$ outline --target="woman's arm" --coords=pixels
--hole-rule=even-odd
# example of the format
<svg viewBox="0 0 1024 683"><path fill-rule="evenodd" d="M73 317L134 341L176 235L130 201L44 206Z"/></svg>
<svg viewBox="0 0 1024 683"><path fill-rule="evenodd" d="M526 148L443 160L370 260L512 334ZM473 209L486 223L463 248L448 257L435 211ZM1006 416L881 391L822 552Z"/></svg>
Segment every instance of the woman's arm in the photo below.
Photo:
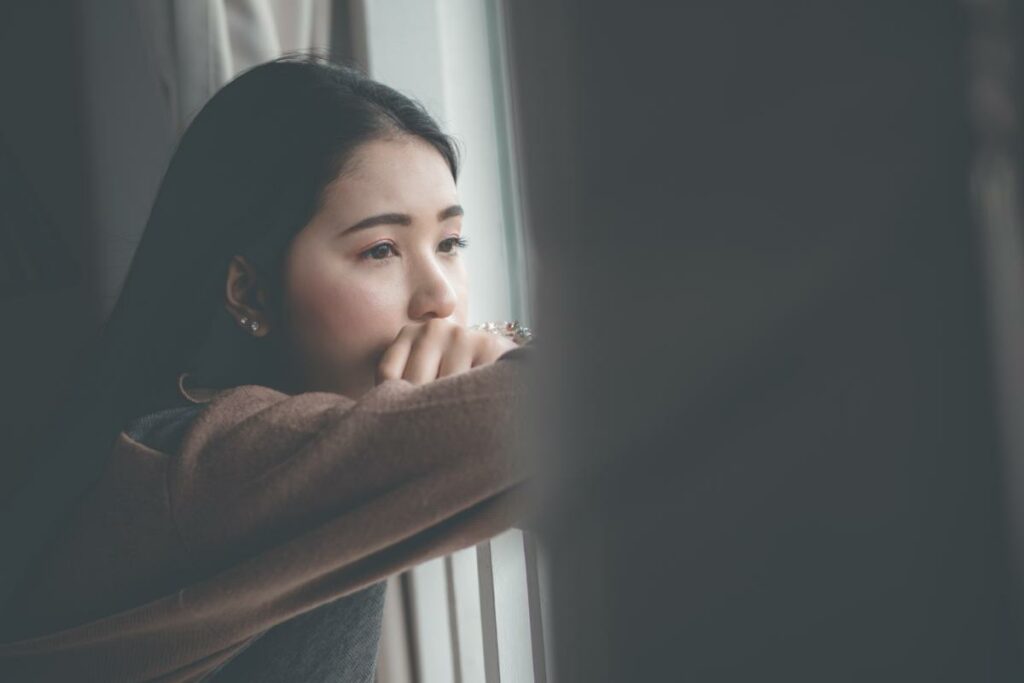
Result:
<svg viewBox="0 0 1024 683"><path fill-rule="evenodd" d="M359 564L362 572L381 577L434 556L472 545L516 522L515 489L528 478L527 463L515 450L521 402L526 390L525 360L534 350L528 346L511 349L496 362L419 386L397 379L386 380L357 400L325 391L290 396L265 387L243 385L212 400L187 435L168 478L171 510L196 570L204 575L287 544L298 562L318 558L326 563L318 570L329 573Z"/></svg>

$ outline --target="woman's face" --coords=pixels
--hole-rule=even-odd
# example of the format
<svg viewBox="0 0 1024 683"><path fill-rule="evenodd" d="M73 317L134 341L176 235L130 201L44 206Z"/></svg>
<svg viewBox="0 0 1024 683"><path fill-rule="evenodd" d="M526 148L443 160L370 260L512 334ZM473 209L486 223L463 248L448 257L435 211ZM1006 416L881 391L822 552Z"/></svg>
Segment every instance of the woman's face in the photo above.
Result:
<svg viewBox="0 0 1024 683"><path fill-rule="evenodd" d="M332 391L356 398L375 386L377 362L404 325L445 317L465 326L468 310L468 281L459 244L462 220L455 183L444 157L428 143L416 137L404 136L393 139L374 140L357 147L345 171L326 188L324 207L294 238L284 262L285 327L297 381L302 391Z"/></svg>

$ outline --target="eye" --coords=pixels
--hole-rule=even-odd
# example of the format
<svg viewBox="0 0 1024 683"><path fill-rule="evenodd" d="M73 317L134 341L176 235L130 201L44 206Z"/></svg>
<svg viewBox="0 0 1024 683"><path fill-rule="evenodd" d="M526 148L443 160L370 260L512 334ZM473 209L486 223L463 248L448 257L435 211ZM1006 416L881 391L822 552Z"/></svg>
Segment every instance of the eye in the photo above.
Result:
<svg viewBox="0 0 1024 683"><path fill-rule="evenodd" d="M456 248L463 249L468 246L468 242L465 238L459 237L454 237L444 240L441 244L442 246L447 245L450 247L444 253L453 253Z"/></svg>
<svg viewBox="0 0 1024 683"><path fill-rule="evenodd" d="M385 261L393 257L389 254L397 255L393 244L389 242L385 242L373 246L360 254L360 259L364 260ZM462 237L454 237L441 241L442 252L448 254L454 254L456 248L461 249L468 247L468 241Z"/></svg>
<svg viewBox="0 0 1024 683"><path fill-rule="evenodd" d="M394 250L394 245L386 242L386 243L377 244L360 254L360 258L366 260L375 260L380 261L387 260L388 256L387 251L380 251L383 249L387 249L393 252Z"/></svg>

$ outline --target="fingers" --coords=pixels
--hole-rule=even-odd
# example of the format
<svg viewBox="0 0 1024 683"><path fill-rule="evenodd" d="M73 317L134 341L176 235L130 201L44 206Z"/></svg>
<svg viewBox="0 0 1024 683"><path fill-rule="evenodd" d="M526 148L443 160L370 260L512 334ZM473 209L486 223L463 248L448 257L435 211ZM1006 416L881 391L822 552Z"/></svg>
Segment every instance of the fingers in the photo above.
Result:
<svg viewBox="0 0 1024 683"><path fill-rule="evenodd" d="M398 379L402 378L411 350L414 339L415 329L408 327L404 327L382 356L377 366L376 383L379 384L388 379Z"/></svg>
<svg viewBox="0 0 1024 683"><path fill-rule="evenodd" d="M483 335L475 346L473 362L472 366L475 367L492 363L507 351L518 346L515 342L505 337L485 332L478 333Z"/></svg>
<svg viewBox="0 0 1024 683"><path fill-rule="evenodd" d="M433 320L424 324L415 324L404 326L390 346L386 349L377 365L376 380L377 384L389 379L403 379L417 385L432 381L438 377L439 367L446 350L452 329L459 327L452 323L439 320Z"/></svg>
<svg viewBox="0 0 1024 683"><path fill-rule="evenodd" d="M483 331L473 330L446 320L435 319L426 323L406 325L383 354L377 366L377 384L389 379L403 379L413 384L421 385L443 377L459 374L472 368L492 363L517 344L508 338Z"/></svg>
<svg viewBox="0 0 1024 683"><path fill-rule="evenodd" d="M449 330L446 326L435 324L431 321L419 328L419 333L413 342L402 377L414 385L420 385L434 380L438 375L439 366L446 347Z"/></svg>
<svg viewBox="0 0 1024 683"><path fill-rule="evenodd" d="M473 367L475 351L473 343L473 338L469 330L460 326L453 331L448 348L441 360L437 375L438 378L459 374Z"/></svg>

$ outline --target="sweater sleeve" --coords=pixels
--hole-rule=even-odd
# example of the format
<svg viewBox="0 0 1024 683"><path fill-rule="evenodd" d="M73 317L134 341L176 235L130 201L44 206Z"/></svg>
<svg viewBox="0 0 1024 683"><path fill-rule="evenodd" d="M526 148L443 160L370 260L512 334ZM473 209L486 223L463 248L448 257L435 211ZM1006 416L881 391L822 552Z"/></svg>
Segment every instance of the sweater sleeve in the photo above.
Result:
<svg viewBox="0 0 1024 683"><path fill-rule="evenodd" d="M386 380L356 400L331 392L311 392L291 396L266 387L251 385L234 388L213 399L187 434L167 476L171 511L193 567L203 576L264 554L275 554L274 569L298 583L355 572L348 582L353 588L428 559L474 544L513 525L524 506L519 495L530 466L517 447L530 346L512 349L493 363L419 386L400 380Z"/></svg>

